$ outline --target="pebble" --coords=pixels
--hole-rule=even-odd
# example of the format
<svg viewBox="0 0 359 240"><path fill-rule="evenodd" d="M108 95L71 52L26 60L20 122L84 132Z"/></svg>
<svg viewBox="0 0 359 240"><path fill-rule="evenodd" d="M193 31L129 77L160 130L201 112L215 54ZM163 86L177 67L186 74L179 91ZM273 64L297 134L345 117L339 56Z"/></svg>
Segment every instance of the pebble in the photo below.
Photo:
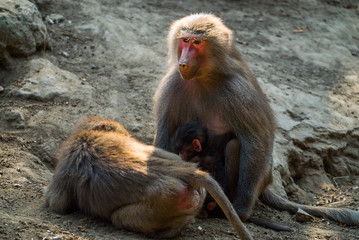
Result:
<svg viewBox="0 0 359 240"><path fill-rule="evenodd" d="M86 24L88 25L84 25L76 27L78 30L83 31L88 31L92 32L96 34L100 32L99 31L100 27L96 25L92 24ZM119 27L121 31L121 26L119 26Z"/></svg>
<svg viewBox="0 0 359 240"><path fill-rule="evenodd" d="M132 124L131 128L130 128L132 132L138 132L145 127L143 126L145 125L143 125L139 123L135 123L133 124Z"/></svg>
<svg viewBox="0 0 359 240"><path fill-rule="evenodd" d="M9 123L11 127L13 127L17 129L21 129L25 128L25 121L24 114L20 111L16 109L13 109L9 111L4 113L3 118Z"/></svg>
<svg viewBox="0 0 359 240"><path fill-rule="evenodd" d="M1 94L4 90L4 89L0 84L0 92Z"/></svg>
<svg viewBox="0 0 359 240"><path fill-rule="evenodd" d="M62 54L60 55L63 55L65 57L69 57L69 53L64 51L60 53Z"/></svg>
<svg viewBox="0 0 359 240"><path fill-rule="evenodd" d="M49 237L47 238L49 239L61 239L64 237L61 235L55 235L57 236Z"/></svg>
<svg viewBox="0 0 359 240"><path fill-rule="evenodd" d="M51 14L47 16L46 19L47 22L52 25L53 24L57 24L63 21L64 21L65 18L63 18L65 17L59 14Z"/></svg>

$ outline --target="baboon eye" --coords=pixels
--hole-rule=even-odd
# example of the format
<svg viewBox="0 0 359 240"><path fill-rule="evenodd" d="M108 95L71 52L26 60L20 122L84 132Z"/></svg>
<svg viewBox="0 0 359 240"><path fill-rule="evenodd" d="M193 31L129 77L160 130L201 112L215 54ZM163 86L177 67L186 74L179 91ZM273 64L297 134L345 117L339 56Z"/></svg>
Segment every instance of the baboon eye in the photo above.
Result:
<svg viewBox="0 0 359 240"><path fill-rule="evenodd" d="M189 39L188 38L184 38L183 41L183 42L188 43L189 41Z"/></svg>
<svg viewBox="0 0 359 240"><path fill-rule="evenodd" d="M195 39L193 43L197 45L198 45L202 42L201 41L196 39L196 41Z"/></svg>

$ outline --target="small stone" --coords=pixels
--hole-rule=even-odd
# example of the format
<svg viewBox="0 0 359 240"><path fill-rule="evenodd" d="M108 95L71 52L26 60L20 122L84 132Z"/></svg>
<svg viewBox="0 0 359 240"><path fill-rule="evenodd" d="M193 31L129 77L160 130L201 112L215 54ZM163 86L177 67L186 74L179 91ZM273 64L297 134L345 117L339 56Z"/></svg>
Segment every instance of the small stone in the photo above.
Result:
<svg viewBox="0 0 359 240"><path fill-rule="evenodd" d="M69 57L69 53L64 51L60 53L62 54L60 55L63 55L65 57Z"/></svg>
<svg viewBox="0 0 359 240"><path fill-rule="evenodd" d="M51 14L47 16L46 19L47 22L52 25L53 24L57 24L65 20L65 19L62 15L58 14Z"/></svg>
<svg viewBox="0 0 359 240"><path fill-rule="evenodd" d="M100 28L99 27L99 26L92 24L85 24L87 25L78 26L76 27L78 31L83 32L91 32L96 34L99 33ZM122 29L119 26L120 30Z"/></svg>
<svg viewBox="0 0 359 240"><path fill-rule="evenodd" d="M53 239L51 240L57 239L61 239L64 237L61 235L55 235L57 236L50 237L47 239Z"/></svg>
<svg viewBox="0 0 359 240"><path fill-rule="evenodd" d="M138 123L134 123L133 125L132 123L131 130L133 132L138 132L145 126L143 125Z"/></svg>
<svg viewBox="0 0 359 240"><path fill-rule="evenodd" d="M4 88L0 85L0 93L4 92Z"/></svg>
<svg viewBox="0 0 359 240"><path fill-rule="evenodd" d="M351 50L352 57L353 56L354 56L358 57L359 55L359 50Z"/></svg>
<svg viewBox="0 0 359 240"><path fill-rule="evenodd" d="M4 120L6 120L9 126L17 129L21 129L25 128L25 121L24 114L20 111L16 109L12 109L10 110L5 112L4 116Z"/></svg>
<svg viewBox="0 0 359 240"><path fill-rule="evenodd" d="M131 130L133 131L131 132L139 132L141 130L137 127L133 127Z"/></svg>

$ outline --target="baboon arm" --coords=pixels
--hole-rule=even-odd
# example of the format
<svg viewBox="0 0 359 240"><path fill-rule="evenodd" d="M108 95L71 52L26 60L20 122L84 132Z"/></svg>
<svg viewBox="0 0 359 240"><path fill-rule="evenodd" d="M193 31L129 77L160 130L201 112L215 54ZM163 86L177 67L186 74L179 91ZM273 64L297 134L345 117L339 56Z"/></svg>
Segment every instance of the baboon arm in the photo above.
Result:
<svg viewBox="0 0 359 240"><path fill-rule="evenodd" d="M167 124L161 124L161 126L158 126L157 130L157 134L154 143L154 145L159 148L169 151L171 150L170 140L169 133L168 135L169 130L167 126Z"/></svg>
<svg viewBox="0 0 359 240"><path fill-rule="evenodd" d="M239 176L237 184L237 192L233 203L238 213L242 220L246 220L250 215L256 201L258 197L269 183L271 183L272 179L271 170L271 155L265 156L264 152L260 150L261 142L255 142L252 138L252 136L243 136L243 134L240 138L241 145L240 154L238 158L239 164Z"/></svg>
<svg viewBox="0 0 359 240"><path fill-rule="evenodd" d="M162 158L174 160L183 161L179 156L180 155L175 154L171 152L169 152L159 148L154 148L153 154L152 154L153 156Z"/></svg>
<svg viewBox="0 0 359 240"><path fill-rule="evenodd" d="M163 104L163 103L166 100L161 97L162 96L157 96L158 94L155 95L161 100L156 100L162 103L162 104L157 107L162 109L156 109L156 114L158 119L156 129L156 134L154 142L154 146L169 151L171 150L170 131L169 127L171 123L170 122L170 118L169 113L170 115L170 110L168 104L169 103Z"/></svg>

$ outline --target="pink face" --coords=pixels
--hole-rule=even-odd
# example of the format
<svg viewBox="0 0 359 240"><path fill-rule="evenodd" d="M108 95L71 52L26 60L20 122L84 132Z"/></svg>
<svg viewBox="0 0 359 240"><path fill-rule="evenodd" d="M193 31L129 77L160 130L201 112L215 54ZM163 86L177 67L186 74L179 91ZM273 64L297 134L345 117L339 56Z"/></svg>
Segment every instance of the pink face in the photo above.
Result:
<svg viewBox="0 0 359 240"><path fill-rule="evenodd" d="M198 70L205 64L206 56L206 43L201 37L193 36L184 37L179 39L178 50L178 58L179 70L183 79L189 80L195 77Z"/></svg>

